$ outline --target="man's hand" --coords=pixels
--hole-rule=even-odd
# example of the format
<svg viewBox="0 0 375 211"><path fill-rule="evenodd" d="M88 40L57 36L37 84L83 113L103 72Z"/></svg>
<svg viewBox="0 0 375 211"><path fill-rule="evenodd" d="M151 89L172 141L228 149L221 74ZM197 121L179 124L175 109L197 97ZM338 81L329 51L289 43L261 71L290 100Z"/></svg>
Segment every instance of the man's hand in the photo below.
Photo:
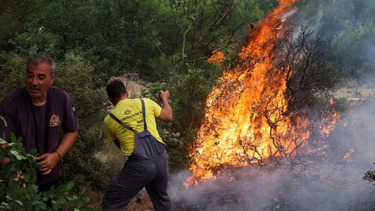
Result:
<svg viewBox="0 0 375 211"><path fill-rule="evenodd" d="M163 103L165 103L162 101L167 100L168 100L168 99L170 95L169 96L169 91L164 91L160 90L159 96Z"/></svg>
<svg viewBox="0 0 375 211"><path fill-rule="evenodd" d="M52 170L57 164L60 160L60 159L59 155L55 152L51 152L53 153L46 153L36 158L37 162L39 160L43 160L39 162L38 163L38 164L40 171L43 171L42 175L45 175L51 173Z"/></svg>

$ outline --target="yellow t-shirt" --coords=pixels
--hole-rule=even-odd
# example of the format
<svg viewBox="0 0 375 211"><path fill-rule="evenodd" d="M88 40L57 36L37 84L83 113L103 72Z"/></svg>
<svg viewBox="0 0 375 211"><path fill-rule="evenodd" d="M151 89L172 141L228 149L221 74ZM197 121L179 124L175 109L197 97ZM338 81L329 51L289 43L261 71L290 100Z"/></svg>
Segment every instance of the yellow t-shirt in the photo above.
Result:
<svg viewBox="0 0 375 211"><path fill-rule="evenodd" d="M144 131L144 124L143 117L141 99L124 99L117 103L115 107L112 112L113 115L126 124L138 132ZM126 154L124 155L130 156L134 149L135 136L134 132L126 128L108 115L107 115L104 120L105 129L108 141L113 141L117 139L121 145L121 150ZM162 140L158 133L155 118L159 116L161 112L161 108L158 104L151 100L146 98L143 98L145 104L147 129L155 139L164 144L165 144Z"/></svg>

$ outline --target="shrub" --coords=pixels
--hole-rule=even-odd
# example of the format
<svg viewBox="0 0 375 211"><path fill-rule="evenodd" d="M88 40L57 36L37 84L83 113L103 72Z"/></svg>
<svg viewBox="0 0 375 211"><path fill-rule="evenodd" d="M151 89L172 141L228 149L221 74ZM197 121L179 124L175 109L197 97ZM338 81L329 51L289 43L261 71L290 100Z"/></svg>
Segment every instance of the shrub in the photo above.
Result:
<svg viewBox="0 0 375 211"><path fill-rule="evenodd" d="M83 207L85 203L89 202L89 198L84 195L85 190L83 190L77 195L73 195L74 182L68 182L64 185L60 186L56 189L52 189L48 191L38 193L38 188L36 184L36 175L38 166L35 157L37 154L37 150L33 149L31 153L27 154L23 146L20 138L17 139L13 133L9 144L4 140L0 138L0 145L5 145L5 147L0 147L0 160L6 157L10 159L9 163L3 165L0 171L1 180L0 181L0 209L12 211L15 210L22 211L41 210L55 210L62 208L63 204L72 209L85 210L93 210ZM49 207L46 205L50 203Z"/></svg>
<svg viewBox="0 0 375 211"><path fill-rule="evenodd" d="M373 182L375 181L375 171L368 171L364 174L366 175L362 178L365 180L367 180ZM375 166L375 163L374 164ZM374 185L375 187L375 184Z"/></svg>

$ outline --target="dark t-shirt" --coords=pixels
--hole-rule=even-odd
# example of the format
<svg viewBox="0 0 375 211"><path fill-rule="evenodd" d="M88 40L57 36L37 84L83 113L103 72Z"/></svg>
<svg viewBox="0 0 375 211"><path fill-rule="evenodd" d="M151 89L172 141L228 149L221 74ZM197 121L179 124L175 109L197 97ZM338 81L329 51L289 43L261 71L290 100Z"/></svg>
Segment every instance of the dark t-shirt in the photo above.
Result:
<svg viewBox="0 0 375 211"><path fill-rule="evenodd" d="M14 132L17 138L18 137L22 136L25 149L29 153L31 149L35 148L38 149L39 156L47 152L54 152L59 145L60 132L61 128L65 132L75 132L78 128L78 122L74 106L69 96L64 90L51 86L48 91L48 102L42 106L38 106L32 105L27 91L25 87L17 89L5 96L0 105L0 134L1 138L5 138L6 141L10 142L10 132ZM56 165L50 174L46 175L38 175L37 180L37 185L44 184L60 177L61 175L60 166ZM50 116L46 119L46 110L48 105L50 105ZM48 126L48 144L45 140L46 131ZM31 105L33 107L35 114L35 124L34 121ZM3 122L1 116L6 120L6 124ZM37 136L35 134L35 126L37 131ZM35 140L35 136L39 139Z"/></svg>

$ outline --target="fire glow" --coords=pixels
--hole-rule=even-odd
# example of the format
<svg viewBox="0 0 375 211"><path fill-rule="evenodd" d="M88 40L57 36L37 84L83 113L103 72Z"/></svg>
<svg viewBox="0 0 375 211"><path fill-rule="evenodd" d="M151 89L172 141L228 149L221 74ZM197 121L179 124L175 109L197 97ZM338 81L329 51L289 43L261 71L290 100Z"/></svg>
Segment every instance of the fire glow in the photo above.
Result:
<svg viewBox="0 0 375 211"><path fill-rule="evenodd" d="M292 113L288 112L288 98L286 94L286 80L289 76L281 72L272 72L275 56L271 56L272 46L265 44L270 40L278 39L281 35L284 21L282 16L293 12L293 5L297 0L279 0L280 5L262 21L250 35L248 43L239 54L242 63L224 71L223 75L218 82L218 86L213 89L206 102L206 113L205 122L201 127L194 148L191 153L192 161L189 166L193 174L186 182L184 186L196 185L203 180L215 178L224 169L228 167L242 167L252 165L258 165L270 158L279 156L290 157L309 152L306 146L311 134L309 129L310 121L306 116L302 115L297 116ZM330 122L320 127L320 132L323 138L329 134L334 124L338 121L339 117L336 113L322 122ZM218 52L207 61L220 65L225 58L221 52ZM334 101L330 102L334 107Z"/></svg>

